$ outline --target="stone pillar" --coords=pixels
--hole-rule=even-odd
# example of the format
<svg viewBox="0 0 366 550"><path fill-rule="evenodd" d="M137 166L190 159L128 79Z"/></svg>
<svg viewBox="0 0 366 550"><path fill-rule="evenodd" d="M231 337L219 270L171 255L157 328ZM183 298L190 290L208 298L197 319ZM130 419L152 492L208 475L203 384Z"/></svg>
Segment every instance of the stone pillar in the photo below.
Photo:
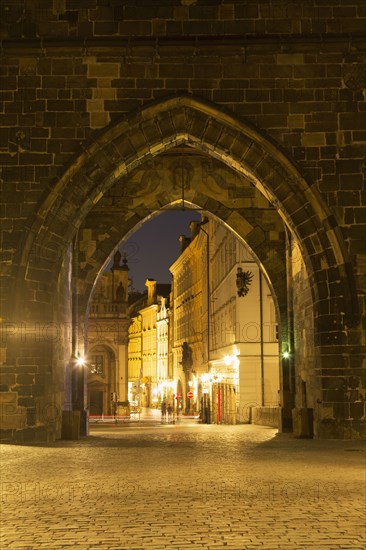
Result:
<svg viewBox="0 0 366 550"><path fill-rule="evenodd" d="M294 375L295 366L294 361L294 321L293 304L292 287L293 283L292 276L292 250L291 235L289 231L286 231L286 268L287 290L287 311L282 311L280 316L285 315L286 321L281 318L281 325L282 331L279 349L280 349L281 394L280 399L281 399L279 413L279 432L292 432L292 409L294 406L294 394L295 390ZM284 352L288 352L288 357L283 356Z"/></svg>
<svg viewBox="0 0 366 550"><path fill-rule="evenodd" d="M117 406L117 415L125 415L129 406L128 399L128 328L130 323L130 319L118 319L117 343L116 372L116 392L118 397Z"/></svg>
<svg viewBox="0 0 366 550"><path fill-rule="evenodd" d="M118 353L116 365L116 383L116 389L118 397L118 400L124 402L128 400L128 370L127 366L128 358L128 349L127 344L118 344Z"/></svg>

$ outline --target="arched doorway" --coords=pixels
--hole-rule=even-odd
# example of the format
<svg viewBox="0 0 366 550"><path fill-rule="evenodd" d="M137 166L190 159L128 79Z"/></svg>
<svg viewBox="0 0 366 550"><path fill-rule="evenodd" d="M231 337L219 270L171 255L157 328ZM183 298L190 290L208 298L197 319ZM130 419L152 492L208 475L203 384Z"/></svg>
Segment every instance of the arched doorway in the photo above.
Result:
<svg viewBox="0 0 366 550"><path fill-rule="evenodd" d="M338 365L342 354L350 354L344 336L346 328L358 322L357 299L351 265L336 221L312 185L303 178L294 164L266 137L213 104L184 95L158 101L128 116L102 133L66 171L44 202L34 222L22 252L12 317L16 321L21 307L26 307L28 318L37 323L57 323L52 328L54 334L72 319L70 334L57 335L47 341L41 354L36 344L32 347L34 357L46 356L52 367L44 391L44 399L53 401L57 410L65 406L68 380L64 381L66 363L83 348L78 324L80 320L77 298L86 306L96 278L116 245L112 234L104 238L102 247L96 246L88 258L79 256L79 231L88 214L108 190L118 181L123 186L130 175L144 163L177 147L186 146L229 167L252 185L263 196L284 222L286 228L267 243L239 210L199 190L192 189L192 202L216 214L240 235L253 249L265 268L274 287L279 306L281 350L291 354L281 358L281 400L287 415L294 402L294 377L299 346L294 333L292 283L288 288L286 281L294 282L296 274L305 291L306 301L300 304L298 320L307 334L307 357L299 356L304 376L311 378L312 400L318 404L315 421L317 433L322 436L331 432L342 437L348 434L349 424L337 400L323 400L322 386L326 372ZM168 197L157 196L152 188L154 181L146 182L131 195L127 185L124 200L125 234L161 206L180 199L182 190L173 181ZM29 290L36 280L43 284L45 300L42 309L29 298ZM283 262L297 247L303 261L297 273L291 273L291 261ZM57 437L61 429L58 421L44 428ZM143 198L142 206L131 211L136 192ZM42 262L34 262L34 249L41 250ZM83 271L82 292L78 286L78 272ZM238 192L230 197L234 202L241 198ZM286 236L286 247L281 251L284 232ZM71 271L73 284L67 286ZM148 208L149 192L153 199ZM72 295L72 309L68 306ZM357 431L357 422L351 426Z"/></svg>
<svg viewBox="0 0 366 550"><path fill-rule="evenodd" d="M88 369L87 388L87 407L89 411L89 415L90 420L95 420L101 418L115 415L115 408L116 400L113 398L116 393L116 359L115 352L107 346L98 344L90 347L88 354L88 360L87 365Z"/></svg>

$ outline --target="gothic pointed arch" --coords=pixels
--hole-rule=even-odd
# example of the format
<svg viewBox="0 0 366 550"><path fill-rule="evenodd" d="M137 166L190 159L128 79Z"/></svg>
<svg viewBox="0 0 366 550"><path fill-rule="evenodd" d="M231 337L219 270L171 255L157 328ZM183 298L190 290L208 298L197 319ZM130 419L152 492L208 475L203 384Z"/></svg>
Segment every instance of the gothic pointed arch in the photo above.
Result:
<svg viewBox="0 0 366 550"><path fill-rule="evenodd" d="M268 197L297 239L311 280L314 302L332 298L330 293L326 296L318 291L318 284L325 271L329 282L339 280L339 298L348 323L352 324L358 318L354 284L351 265L336 221L314 186L304 178L293 162L288 159L275 143L253 127L213 104L189 95L178 95L173 97L163 98L129 114L99 134L84 150L60 178L41 206L30 230L21 255L19 269L19 280L37 279L40 270L50 271L50 283L55 282L55 267L62 261L63 255L59 252L67 249L83 219L111 186L146 161L181 144L187 144L219 160L245 176ZM37 266L31 265L37 255Z"/></svg>

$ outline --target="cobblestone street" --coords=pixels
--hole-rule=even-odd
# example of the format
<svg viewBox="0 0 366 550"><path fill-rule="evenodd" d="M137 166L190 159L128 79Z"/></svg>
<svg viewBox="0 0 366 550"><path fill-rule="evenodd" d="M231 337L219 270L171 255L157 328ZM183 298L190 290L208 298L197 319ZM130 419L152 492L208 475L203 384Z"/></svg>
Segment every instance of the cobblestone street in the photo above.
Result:
<svg viewBox="0 0 366 550"><path fill-rule="evenodd" d="M156 422L93 425L90 438L72 442L60 441L53 444L1 445L2 519L1 548L36 549L184 549L188 548L279 549L365 549L365 445L359 441L299 440L287 435L276 435L276 429L250 425L225 426L205 425L186 420L174 425L162 425Z"/></svg>

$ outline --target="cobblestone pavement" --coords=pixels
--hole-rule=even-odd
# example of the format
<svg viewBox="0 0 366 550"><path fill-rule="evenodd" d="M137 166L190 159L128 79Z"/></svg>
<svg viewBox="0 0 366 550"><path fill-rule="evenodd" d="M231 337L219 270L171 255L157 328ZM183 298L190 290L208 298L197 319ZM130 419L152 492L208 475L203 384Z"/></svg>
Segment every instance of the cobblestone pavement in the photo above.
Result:
<svg viewBox="0 0 366 550"><path fill-rule="evenodd" d="M28 445L1 445L2 529L0 543L1 549L157 549L262 549L273 550L296 549L362 549L366 548L365 525L365 443L358 441L327 441L294 439L288 435L276 435L276 429L250 425L222 426L196 424L192 420L173 425L154 423L147 425L93 425L90 437L79 441Z"/></svg>

